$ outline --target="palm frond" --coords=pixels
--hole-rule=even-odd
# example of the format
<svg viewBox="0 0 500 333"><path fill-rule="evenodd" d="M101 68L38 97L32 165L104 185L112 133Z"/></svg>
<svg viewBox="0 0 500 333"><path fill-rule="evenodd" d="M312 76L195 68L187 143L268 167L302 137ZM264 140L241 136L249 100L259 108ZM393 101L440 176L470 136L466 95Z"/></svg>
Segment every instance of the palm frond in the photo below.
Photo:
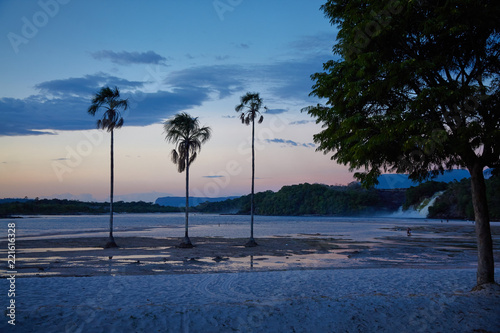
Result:
<svg viewBox="0 0 500 333"><path fill-rule="evenodd" d="M165 140L168 142L176 144L178 156L176 160L172 160L178 167L179 172L184 172L186 165L186 156L188 161L187 163L190 164L196 159L198 153L201 149L202 144L209 140L211 136L211 131L210 127L200 127L199 121L197 117L192 117L186 113L181 113L164 122L163 128L164 126Z"/></svg>
<svg viewBox="0 0 500 333"><path fill-rule="evenodd" d="M259 93L251 93L249 92L241 97L240 100L241 103L235 107L235 112L241 112L240 119L242 123L248 125L255 120L258 113L260 116L258 122L262 123L264 117L260 114L260 110L262 106L262 100L259 95ZM264 106L264 109L267 110L267 106Z"/></svg>
<svg viewBox="0 0 500 333"><path fill-rule="evenodd" d="M197 153L195 152L190 156L188 164L191 165L192 162L196 159L197 155Z"/></svg>
<svg viewBox="0 0 500 333"><path fill-rule="evenodd" d="M177 164L179 159L179 155L175 149L174 148L171 152L171 159L174 164Z"/></svg>
<svg viewBox="0 0 500 333"><path fill-rule="evenodd" d="M120 99L120 94L117 86L113 90L108 87L103 87L93 98L90 106L87 111L90 114L94 116L100 108L104 109L103 117L97 121L97 128L105 129L109 132L116 128L119 128L123 126L124 121L119 110L126 110L128 107L128 99Z"/></svg>

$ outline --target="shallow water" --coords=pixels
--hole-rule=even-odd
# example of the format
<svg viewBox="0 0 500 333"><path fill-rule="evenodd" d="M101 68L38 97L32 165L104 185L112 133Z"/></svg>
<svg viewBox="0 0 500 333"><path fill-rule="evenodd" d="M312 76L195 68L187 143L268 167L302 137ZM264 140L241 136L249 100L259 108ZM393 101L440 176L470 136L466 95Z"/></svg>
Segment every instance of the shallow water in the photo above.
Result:
<svg viewBox="0 0 500 333"><path fill-rule="evenodd" d="M394 236L406 236L406 228L410 227L413 231L413 236L424 237L436 237L437 233L427 232L419 232L419 227L426 226L471 226L473 222L459 221L451 221L443 223L439 220L415 218L387 217L318 217L274 216L255 216L254 228L255 237L272 237L279 236L306 237L327 237L347 239L358 241L370 241L381 237ZM109 215L79 215L75 216L26 216L20 219L10 219L0 220L0 225L7 231L7 223L16 223L16 238L23 239L42 239L68 237L87 237L91 236L100 237L107 235L109 220ZM169 213L167 214L114 214L114 236L182 237L184 232L184 213ZM233 215L201 214L191 214L189 220L189 232L191 237L207 237L244 238L249 236L249 216ZM497 221L491 225L500 225Z"/></svg>

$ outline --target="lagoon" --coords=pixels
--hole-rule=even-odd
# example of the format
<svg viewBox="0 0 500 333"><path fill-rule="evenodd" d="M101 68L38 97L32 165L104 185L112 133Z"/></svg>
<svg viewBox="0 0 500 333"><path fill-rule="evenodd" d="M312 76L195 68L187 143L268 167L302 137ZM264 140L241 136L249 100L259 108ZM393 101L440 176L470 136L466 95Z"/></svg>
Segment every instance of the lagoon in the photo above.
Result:
<svg viewBox="0 0 500 333"><path fill-rule="evenodd" d="M431 219L402 217L397 215L356 217L283 216L255 216L255 237L273 237L278 236L301 237L313 235L319 237L330 237L360 241L370 241L381 237L406 235L406 227L412 228L414 236L425 237L435 237L432 233L425 232L419 235L418 228L424 226L442 225L457 226L469 226L474 224L470 221L451 220L449 222ZM0 221L3 229L7 231L7 223L16 223L16 238L21 239L38 239L88 237L101 237L106 236L108 232L109 215L66 215L64 216L24 216L20 219L5 219ZM165 237L182 237L184 229L184 213L158 213L154 214L114 214L114 237L135 236L164 238ZM244 238L249 236L249 216L240 215L196 214L190 214L189 227L190 237L209 237ZM500 225L500 222L492 222L492 226Z"/></svg>

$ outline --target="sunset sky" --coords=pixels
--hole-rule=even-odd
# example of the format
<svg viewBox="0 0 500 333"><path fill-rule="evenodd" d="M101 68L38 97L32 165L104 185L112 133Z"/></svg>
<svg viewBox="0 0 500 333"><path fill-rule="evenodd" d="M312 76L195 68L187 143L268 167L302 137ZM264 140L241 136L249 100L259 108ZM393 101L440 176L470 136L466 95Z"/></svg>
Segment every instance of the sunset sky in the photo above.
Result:
<svg viewBox="0 0 500 333"><path fill-rule="evenodd" d="M124 98L128 98L131 108L124 114L125 126L115 132L115 192L117 199L153 201L157 196L184 196L185 179L168 157L173 145L165 143L162 122L182 110L200 118L201 124L212 127L213 136L190 169L192 196L213 196L249 194L251 173L250 150L251 127L241 124L234 109L245 92L259 92L269 110L264 116L264 122L256 126L256 191L277 190L284 185L303 183L347 184L353 180L352 173L315 149L312 136L322 128L300 109L320 102L310 96L312 83L309 75L322 70L322 64L333 57L331 50L336 38L335 30L320 10L323 0L257 0L113 1L42 0L38 1L0 1L0 197L53 197L103 201L109 198L109 134L95 129L97 118L86 114L92 96L103 86L118 86Z"/></svg>

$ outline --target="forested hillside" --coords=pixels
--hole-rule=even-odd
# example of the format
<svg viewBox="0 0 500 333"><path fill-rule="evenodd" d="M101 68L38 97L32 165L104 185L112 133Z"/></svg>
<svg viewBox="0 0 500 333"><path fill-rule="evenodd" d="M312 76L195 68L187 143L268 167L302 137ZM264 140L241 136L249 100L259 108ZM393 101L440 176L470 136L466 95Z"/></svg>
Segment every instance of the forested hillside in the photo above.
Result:
<svg viewBox="0 0 500 333"><path fill-rule="evenodd" d="M400 207L404 200L404 191L396 190L391 191L387 190L365 189L355 183L348 186L329 186L321 184L306 184L284 186L277 192L268 191L255 194L255 213L262 215L354 215L383 212L394 211ZM200 212L249 214L250 210L250 195L235 199L212 203L204 203L197 206L196 210Z"/></svg>
<svg viewBox="0 0 500 333"><path fill-rule="evenodd" d="M465 179L461 181L449 183L444 193L435 201L434 205L429 208L429 218L448 218L467 219L474 220L474 211L472 206L471 185L470 179ZM486 180L488 206L491 220L500 220L500 176L494 176Z"/></svg>

